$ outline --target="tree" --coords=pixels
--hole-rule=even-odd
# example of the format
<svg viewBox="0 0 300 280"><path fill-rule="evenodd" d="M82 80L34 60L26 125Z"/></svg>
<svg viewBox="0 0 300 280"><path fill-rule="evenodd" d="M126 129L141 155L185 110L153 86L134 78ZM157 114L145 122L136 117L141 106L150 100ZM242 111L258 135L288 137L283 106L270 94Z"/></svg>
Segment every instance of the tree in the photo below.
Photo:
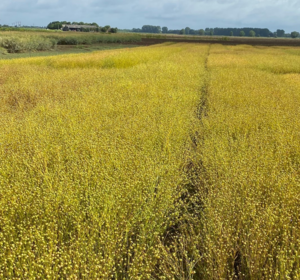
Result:
<svg viewBox="0 0 300 280"><path fill-rule="evenodd" d="M268 37L270 33L270 30L266 28L262 29L263 28L214 28L213 31L214 31L214 35L221 36L231 36L231 32L233 32L233 36L239 36L241 30L245 32L245 34L249 35L249 33L252 29L256 34L261 34L261 36ZM208 33L206 32L207 35L209 35L209 31ZM209 30L208 27L207 29Z"/></svg>
<svg viewBox="0 0 300 280"><path fill-rule="evenodd" d="M185 34L190 34L190 30L192 30L188 27L186 27L185 30Z"/></svg>
<svg viewBox="0 0 300 280"><path fill-rule="evenodd" d="M255 37L256 34L254 30L251 30L249 33L250 38L251 37Z"/></svg>
<svg viewBox="0 0 300 280"><path fill-rule="evenodd" d="M131 31L133 32L140 33L143 31L139 28L133 28Z"/></svg>
<svg viewBox="0 0 300 280"><path fill-rule="evenodd" d="M230 31L230 36L233 36L233 31Z"/></svg>
<svg viewBox="0 0 300 280"><path fill-rule="evenodd" d="M107 25L105 26L100 29L102 33L103 32L105 33L110 30L110 25Z"/></svg>
<svg viewBox="0 0 300 280"><path fill-rule="evenodd" d="M162 33L168 33L168 27L162 27Z"/></svg>
<svg viewBox="0 0 300 280"><path fill-rule="evenodd" d="M49 29L61 29L62 27L62 22L56 21L49 23L47 27Z"/></svg>
<svg viewBox="0 0 300 280"><path fill-rule="evenodd" d="M245 36L245 32L242 30L241 32L240 30L240 35L241 37Z"/></svg>
<svg viewBox="0 0 300 280"><path fill-rule="evenodd" d="M62 21L56 21L49 23L47 27L49 29L62 29L63 24L64 25L84 25L92 25L96 27L99 27L97 23L94 22L94 23L75 22ZM81 28L83 32L88 32L91 30L88 28L84 28L85 27ZM69 29L67 28L65 28L62 30L66 31ZM98 29L93 29L94 31Z"/></svg>
<svg viewBox="0 0 300 280"><path fill-rule="evenodd" d="M147 33L161 33L161 28L160 26L144 25L142 28L142 32Z"/></svg>
<svg viewBox="0 0 300 280"><path fill-rule="evenodd" d="M179 34L184 35L185 33L185 29L181 29Z"/></svg>
<svg viewBox="0 0 300 280"><path fill-rule="evenodd" d="M291 33L291 37L293 38L297 38L299 36L299 32L294 31L292 32Z"/></svg>
<svg viewBox="0 0 300 280"><path fill-rule="evenodd" d="M110 28L110 32L113 33L117 33L118 32L118 28Z"/></svg>
<svg viewBox="0 0 300 280"><path fill-rule="evenodd" d="M192 35L198 35L199 34L197 30L191 29L190 28L189 34Z"/></svg>
<svg viewBox="0 0 300 280"><path fill-rule="evenodd" d="M277 31L276 32L278 37L285 37L285 31L283 30L277 29Z"/></svg>
<svg viewBox="0 0 300 280"><path fill-rule="evenodd" d="M206 28L205 31L205 35L210 35L214 34L214 29L212 28Z"/></svg>
<svg viewBox="0 0 300 280"><path fill-rule="evenodd" d="M205 31L202 29L199 30L199 35L201 35L201 36L205 34Z"/></svg>

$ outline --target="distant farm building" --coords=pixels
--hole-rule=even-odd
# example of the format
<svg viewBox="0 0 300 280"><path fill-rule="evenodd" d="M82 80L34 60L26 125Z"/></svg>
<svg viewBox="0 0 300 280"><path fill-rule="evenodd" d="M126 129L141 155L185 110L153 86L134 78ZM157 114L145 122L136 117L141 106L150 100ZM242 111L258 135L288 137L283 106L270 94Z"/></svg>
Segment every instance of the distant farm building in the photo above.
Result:
<svg viewBox="0 0 300 280"><path fill-rule="evenodd" d="M91 31L96 31L94 30L98 28L98 27L94 25L72 25L66 24L62 25L62 30L65 31L82 31L84 29L89 29Z"/></svg>

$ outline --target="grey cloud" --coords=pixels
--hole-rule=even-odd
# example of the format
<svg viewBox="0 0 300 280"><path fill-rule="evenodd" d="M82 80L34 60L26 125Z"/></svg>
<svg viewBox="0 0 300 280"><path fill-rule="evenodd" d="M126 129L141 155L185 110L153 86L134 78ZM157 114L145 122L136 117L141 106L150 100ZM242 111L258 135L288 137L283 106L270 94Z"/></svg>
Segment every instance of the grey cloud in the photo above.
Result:
<svg viewBox="0 0 300 280"><path fill-rule="evenodd" d="M187 0L154 0L150 1L140 0L133 0L129 1L119 0L87 0L83 1L65 0L0 0L0 24L10 23L16 21L22 21L23 24L30 24L34 22L39 25L46 26L50 21L59 20L96 22L102 25L108 24L122 28L140 27L145 24L164 25L172 29L182 28L186 26L197 29L208 27L266 27L272 30L279 28L283 28L287 31L300 30L298 15L300 11L300 1L296 0Z"/></svg>

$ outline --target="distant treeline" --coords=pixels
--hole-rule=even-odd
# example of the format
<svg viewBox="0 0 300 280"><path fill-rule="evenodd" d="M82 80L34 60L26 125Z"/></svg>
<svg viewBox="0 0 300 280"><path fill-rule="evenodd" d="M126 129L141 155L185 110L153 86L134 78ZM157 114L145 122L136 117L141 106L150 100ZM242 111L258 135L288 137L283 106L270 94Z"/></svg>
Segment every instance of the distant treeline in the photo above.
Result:
<svg viewBox="0 0 300 280"><path fill-rule="evenodd" d="M71 24L74 25L93 25L97 27L98 27L100 26L96 23L91 23L77 22L61 21L52 21L54 22L50 22L47 27L49 29L61 29L64 24L71 25Z"/></svg>
<svg viewBox="0 0 300 280"><path fill-rule="evenodd" d="M62 29L63 25L77 25L86 26L93 26L97 27L92 30L95 32L104 32L104 33L108 32L113 33L117 33L118 29L119 28L112 28L108 25L102 27L98 25L98 24L94 22L92 23L78 22L60 21L53 21L48 24L47 29L57 30ZM79 31L85 32L89 32L90 30L90 28L81 28L81 30ZM66 31L68 30L63 30Z"/></svg>
<svg viewBox="0 0 300 280"><path fill-rule="evenodd" d="M285 37L285 31L279 29L275 32L271 32L268 28L216 28L212 29L206 28L205 33L209 33L209 35L211 30L213 33L213 35L232 36L241 36L242 32L244 32L245 36L253 37L254 34L254 36L271 37Z"/></svg>
<svg viewBox="0 0 300 280"><path fill-rule="evenodd" d="M168 27L164 27L148 25L145 25L141 28L134 28L131 30L130 30L131 32L144 33L154 33L173 34L185 34L196 35L200 35L199 30L195 30L188 27L178 30L169 30Z"/></svg>
<svg viewBox="0 0 300 280"><path fill-rule="evenodd" d="M295 38L299 36L299 33L295 31L287 35L284 30L278 29L274 33L267 28L248 28L250 27L242 28L214 28L198 29L196 30L188 27L181 29L168 29L168 27L164 27L148 25L145 25L141 28L134 28L131 30L125 30L123 31L142 33L151 33L174 34L198 35L205 35L228 36L238 36L261 37L291 37Z"/></svg>

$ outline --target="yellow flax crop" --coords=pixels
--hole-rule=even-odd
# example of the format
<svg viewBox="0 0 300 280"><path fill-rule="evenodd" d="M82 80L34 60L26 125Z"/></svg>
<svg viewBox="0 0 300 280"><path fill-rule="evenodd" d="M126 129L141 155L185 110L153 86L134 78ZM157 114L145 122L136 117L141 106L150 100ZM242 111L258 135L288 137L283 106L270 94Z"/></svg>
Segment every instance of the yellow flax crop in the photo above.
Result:
<svg viewBox="0 0 300 280"><path fill-rule="evenodd" d="M0 118L0 279L149 279L160 261L160 246L163 235L180 217L177 202L188 180L185 169L192 156L192 136L197 122L195 114L205 73L204 62L208 47L185 44L165 45L118 51L96 52L91 54L1 61Z"/></svg>
<svg viewBox="0 0 300 280"><path fill-rule="evenodd" d="M291 48L258 48L247 46L225 47L220 45L212 47L208 61L208 69L210 80L207 85L208 93L207 108L202 120L198 150L201 164L200 181L200 192L204 198L204 210L200 230L203 258L199 265L200 279L300 279L300 194L299 190L300 178L299 174L300 152L300 90L300 63L299 50Z"/></svg>
<svg viewBox="0 0 300 280"><path fill-rule="evenodd" d="M0 61L0 279L177 279L184 280L215 279L276 279L300 279L300 197L299 193L300 135L300 62L299 49L293 48L180 44L166 44L154 46L66 56Z"/></svg>

